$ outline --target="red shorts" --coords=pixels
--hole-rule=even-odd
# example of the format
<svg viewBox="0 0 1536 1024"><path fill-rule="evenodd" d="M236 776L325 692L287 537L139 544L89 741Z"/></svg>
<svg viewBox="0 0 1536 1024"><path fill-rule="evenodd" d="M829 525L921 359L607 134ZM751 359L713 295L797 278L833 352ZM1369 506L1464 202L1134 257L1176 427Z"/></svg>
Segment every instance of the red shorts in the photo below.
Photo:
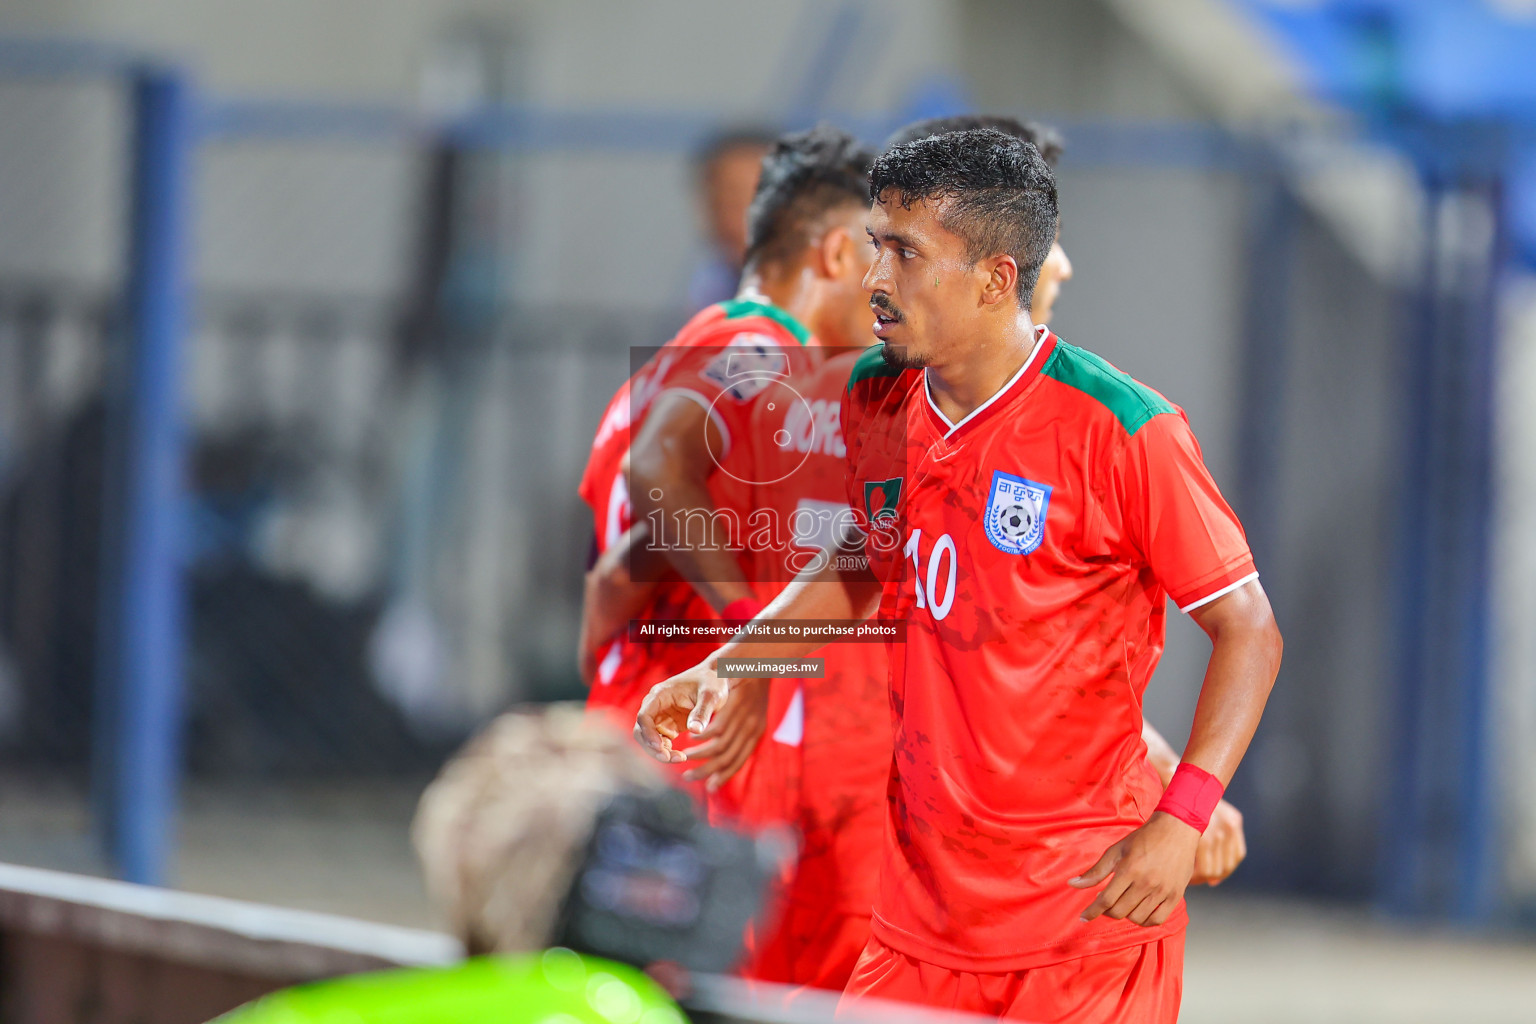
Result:
<svg viewBox="0 0 1536 1024"><path fill-rule="evenodd" d="M971 973L947 969L904 955L872 937L867 944L839 1006L856 1009L861 998L901 1001L986 1016L1048 1024L1176 1024L1182 992L1184 936L1183 930L1154 942L1049 965L1006 973Z"/></svg>
<svg viewBox="0 0 1536 1024"><path fill-rule="evenodd" d="M742 975L750 979L838 992L845 988L870 938L870 914L833 913L824 907L789 904L783 906L771 932L761 944L749 933L748 960Z"/></svg>

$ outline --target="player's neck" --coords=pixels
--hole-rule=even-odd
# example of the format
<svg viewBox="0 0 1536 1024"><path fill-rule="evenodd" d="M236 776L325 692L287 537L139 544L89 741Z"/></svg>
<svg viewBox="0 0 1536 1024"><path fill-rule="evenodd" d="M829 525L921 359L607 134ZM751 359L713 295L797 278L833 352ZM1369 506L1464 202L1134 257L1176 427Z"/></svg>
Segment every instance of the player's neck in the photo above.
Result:
<svg viewBox="0 0 1536 1024"><path fill-rule="evenodd" d="M927 367L926 384L936 406L951 423L959 423L1010 383L1034 354L1039 340L1035 327L1026 314L1021 313L1017 319L1010 321L1005 330L975 339L954 359Z"/></svg>
<svg viewBox="0 0 1536 1024"><path fill-rule="evenodd" d="M740 297L754 297L764 300L788 313L807 327L815 339L820 337L819 322L822 303L815 276L808 268L799 266L792 268L766 271L752 268L744 272L738 291Z"/></svg>

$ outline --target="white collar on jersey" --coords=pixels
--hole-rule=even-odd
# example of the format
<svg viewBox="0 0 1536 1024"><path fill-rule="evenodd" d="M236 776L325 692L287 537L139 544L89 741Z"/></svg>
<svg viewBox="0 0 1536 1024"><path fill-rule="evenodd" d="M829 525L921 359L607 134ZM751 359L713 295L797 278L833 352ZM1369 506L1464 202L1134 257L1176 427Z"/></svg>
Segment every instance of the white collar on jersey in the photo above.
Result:
<svg viewBox="0 0 1536 1024"><path fill-rule="evenodd" d="M931 409L948 428L944 435L946 439L967 422L974 418L1012 388L1033 362L1049 334L1048 328L1045 324L1035 325L1036 340L1026 359L1016 373L991 396L956 423L952 423L939 408L932 397L927 368L924 372L924 388L925 396Z"/></svg>
<svg viewBox="0 0 1536 1024"><path fill-rule="evenodd" d="M769 298L761 292L750 286L746 286L740 290L736 296L737 301L744 301L753 302L767 306L772 306L773 304Z"/></svg>

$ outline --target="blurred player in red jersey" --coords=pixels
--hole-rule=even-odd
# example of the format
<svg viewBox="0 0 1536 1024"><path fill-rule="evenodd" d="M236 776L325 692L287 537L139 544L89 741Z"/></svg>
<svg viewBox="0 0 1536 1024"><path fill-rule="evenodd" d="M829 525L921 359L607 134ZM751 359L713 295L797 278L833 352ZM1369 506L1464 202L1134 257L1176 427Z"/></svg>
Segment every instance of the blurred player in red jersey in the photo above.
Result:
<svg viewBox="0 0 1536 1024"><path fill-rule="evenodd" d="M750 942L752 957L742 973L761 980L839 991L844 988L868 939L885 825L885 801L892 749L885 644L845 641L823 647L824 678L775 681L774 687L790 699L742 774L742 788L781 787L780 821L794 826L800 842L799 856L784 891L779 917L770 930ZM764 531L753 546L753 578L766 582L764 597L775 596L803 570L835 554L838 538L852 519L844 484L845 446L839 422L842 396L860 349L852 349L764 392L754 411L753 429L754 507L767 511L773 534ZM867 322L867 300L860 311Z"/></svg>
<svg viewBox="0 0 1536 1024"><path fill-rule="evenodd" d="M896 724L888 838L870 942L848 987L848 996L893 998L1036 1022L1175 1021L1182 987L1183 892L1193 873L1199 839L1258 722L1280 660L1280 639L1239 525L1208 475L1183 413L1157 393L1030 322L1029 298L1056 228L1055 180L1033 146L983 129L925 138L885 152L872 172L870 230L877 257L865 282L883 342L856 366L843 407L849 501L862 511L868 569L831 568L787 587L758 620L879 617L909 622L906 643L892 652L891 695ZM1169 596L1210 635L1214 647L1184 759L1165 793L1144 758L1140 696L1161 652ZM683 760L670 741L704 726L731 691L708 660L651 691L637 721L636 734L661 760ZM733 657L787 656L812 650L750 641L744 633L717 653Z"/></svg>
<svg viewBox="0 0 1536 1024"><path fill-rule="evenodd" d="M597 563L588 578L580 656L590 687L589 705L630 723L650 686L698 660L714 643L636 642L622 633L631 618L649 623L710 619L722 613L749 620L760 606L738 554L740 544L716 513L742 518L752 479L739 470L748 462L751 403L777 367L803 364L821 343L846 346L867 335L868 322L861 282L871 255L861 236L867 206L866 171L874 155L846 133L821 127L781 138L767 154L747 217L747 244L741 290L736 300L710 306L697 315L615 394L601 423L580 489L597 522ZM728 708L695 752L700 763L685 775L716 789L738 771L761 736L768 713L768 681L752 680L739 687ZM656 522L688 537L651 538Z"/></svg>

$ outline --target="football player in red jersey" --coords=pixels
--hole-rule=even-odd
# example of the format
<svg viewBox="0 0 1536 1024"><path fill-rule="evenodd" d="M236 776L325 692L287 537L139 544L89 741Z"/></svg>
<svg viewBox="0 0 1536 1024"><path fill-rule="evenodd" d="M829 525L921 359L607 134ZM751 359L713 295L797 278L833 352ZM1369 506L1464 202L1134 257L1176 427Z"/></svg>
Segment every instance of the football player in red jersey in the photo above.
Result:
<svg viewBox="0 0 1536 1024"><path fill-rule="evenodd" d="M1175 1021L1181 992L1185 889L1194 870L1198 841L1256 726L1279 664L1281 641L1239 525L1208 474L1183 413L1156 392L1031 323L1029 297L1056 232L1055 180L1035 148L996 131L978 129L921 139L885 152L872 172L869 234L877 254L866 281L882 341L853 371L843 409L849 501L862 513L868 569L848 569L837 559L819 577L791 583L758 620L867 617L909 621L905 643L892 651L890 689L896 729L886 849L870 940L846 992L1042 1022ZM1169 597L1210 635L1213 649L1185 756L1165 792L1144 758L1140 697L1161 652ZM636 736L663 761L686 760L671 741L704 726L731 691L709 659L652 690L637 719ZM744 632L717 653L725 657L783 656L811 651L751 641Z"/></svg>
<svg viewBox="0 0 1536 1024"><path fill-rule="evenodd" d="M885 149L937 134L981 128L992 128L1034 144L1054 171L1064 151L1064 143L1051 127L1033 122L1023 123L1010 117L983 115L963 115L929 119L906 126L886 141ZM1247 856L1242 814L1228 800L1220 800L1200 841L1193 884L1218 885L1230 876ZM1060 241L1060 220L1051 250L1042 265L1031 298L1031 319L1038 325L1049 325L1063 284L1073 276L1073 266ZM1148 749L1148 758L1166 787L1181 760L1169 743L1149 721L1144 722L1143 737Z"/></svg>
<svg viewBox="0 0 1536 1024"><path fill-rule="evenodd" d="M792 694L784 716L770 719L771 734L758 746L745 787L771 783L784 789L786 818L800 837L800 853L775 928L752 944L754 955L744 973L765 980L841 991L868 939L882 847L891 745L886 653L883 644L839 642L824 646L824 678L806 683L778 683ZM845 450L839 419L842 395L861 349L841 354L758 398L753 421L753 477L768 482L756 489L753 507L773 510L775 523L791 524L790 553L777 543L758 546L753 579L774 582L764 596L776 595L808 560L835 539L834 525L849 518L844 476ZM1001 117L952 117L915 123L888 142L989 125L1039 145L1050 163L1060 157L1060 144L1048 129ZM1040 274L1034 301L1049 307L1072 268L1059 243ZM756 771L758 760L777 761L777 769ZM861 313L867 317L867 295L861 294Z"/></svg>
<svg viewBox="0 0 1536 1024"><path fill-rule="evenodd" d="M783 912L769 933L754 936L746 975L764 980L842 990L867 939L884 824L885 791L891 753L885 653L880 643L831 644L826 650L826 676L809 690L786 680L774 687L775 705L766 723L772 734L755 750L750 775L740 777L726 804L729 811L760 824L786 822L795 826L801 842L799 860L785 885ZM774 511L777 524L806 523L789 542L755 546L750 576L760 597L772 597L794 577L793 568L825 541L821 534L848 509L843 484L843 446L837 420L843 390L860 347L757 398L750 432L750 465L736 463L736 474L766 483L753 487L748 506ZM618 629L643 608L645 590L625 573L627 562L644 551L648 537L643 523L622 536L588 576L588 619L593 633ZM1004 126L1030 141L1040 141L1053 161L1061 149L1044 130L1005 119L953 118L927 122L909 129L923 135L983 124ZM1035 295L1053 297L1072 270L1058 244L1040 277ZM861 289L853 296L860 333L868 332L867 295ZM620 536L610 517L610 536Z"/></svg>
<svg viewBox="0 0 1536 1024"><path fill-rule="evenodd" d="M839 991L844 988L867 941L885 825L885 802L892 748L885 645L880 642L837 642L823 648L823 676L813 680L782 680L772 685L789 697L784 714L776 716L741 776L743 788L780 787L780 821L796 828L800 853L784 889L777 919L765 934L751 937L751 956L742 973L761 980ZM773 597L809 565L835 552L839 528L852 519L844 484L845 447L840 422L842 395L861 349L851 349L764 391L754 410L752 438L755 507L770 513L753 549L753 578L764 582L763 597ZM867 322L867 299L861 310Z"/></svg>
<svg viewBox="0 0 1536 1024"><path fill-rule="evenodd" d="M809 357L807 346L856 344L869 333L862 278L872 256L862 238L870 151L845 132L820 127L781 138L767 154L747 219L747 247L740 294L699 313L615 394L601 422L579 491L596 518L598 562L589 577L580 656L590 684L589 706L609 711L629 724L650 686L697 660L713 643L645 642L614 634L633 618L649 622L710 619L724 613L748 620L759 606L729 534L715 514L744 510L751 479L739 470L748 459L751 403L769 374L738 374L743 365L796 364ZM743 683L714 730L704 736L687 777L718 787L740 768L761 736L768 712L767 680ZM623 570L659 564L664 573L632 586ZM657 523L690 533L685 544L650 537Z"/></svg>

